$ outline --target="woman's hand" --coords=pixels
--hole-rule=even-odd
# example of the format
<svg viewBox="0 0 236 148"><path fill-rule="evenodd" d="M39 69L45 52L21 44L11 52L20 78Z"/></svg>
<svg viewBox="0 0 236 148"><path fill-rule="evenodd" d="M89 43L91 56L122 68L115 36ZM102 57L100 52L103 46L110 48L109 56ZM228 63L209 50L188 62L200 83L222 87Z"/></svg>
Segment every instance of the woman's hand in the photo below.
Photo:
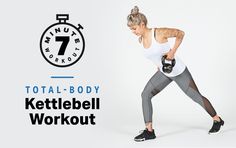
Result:
<svg viewBox="0 0 236 148"><path fill-rule="evenodd" d="M166 53L167 57L167 58L165 59L170 60L174 59L175 52L171 50L170 51Z"/></svg>

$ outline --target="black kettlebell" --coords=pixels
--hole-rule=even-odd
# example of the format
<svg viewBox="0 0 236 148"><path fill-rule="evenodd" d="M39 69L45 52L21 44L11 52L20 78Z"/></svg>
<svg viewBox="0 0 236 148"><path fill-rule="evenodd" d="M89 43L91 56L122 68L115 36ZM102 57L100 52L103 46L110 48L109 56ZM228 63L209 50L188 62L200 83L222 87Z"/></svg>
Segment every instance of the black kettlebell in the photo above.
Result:
<svg viewBox="0 0 236 148"><path fill-rule="evenodd" d="M175 66L176 60L174 59L171 60L171 65L170 63L166 63L166 61L167 55L163 55L165 56L162 56L162 60L161 58L163 67L162 68L163 72L167 73L171 73L174 66Z"/></svg>

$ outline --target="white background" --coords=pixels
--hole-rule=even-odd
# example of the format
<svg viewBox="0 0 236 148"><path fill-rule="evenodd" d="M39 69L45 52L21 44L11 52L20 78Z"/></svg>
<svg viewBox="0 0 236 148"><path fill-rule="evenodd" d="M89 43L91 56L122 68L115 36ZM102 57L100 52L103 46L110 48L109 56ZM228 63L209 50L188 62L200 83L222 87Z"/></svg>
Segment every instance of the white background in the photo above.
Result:
<svg viewBox="0 0 236 148"><path fill-rule="evenodd" d="M229 147L235 147L234 137L236 136L235 113L236 98L235 91L236 74L234 58L235 54L236 14L235 7L236 3L232 0L211 0L207 1L201 0L196 1L182 0L174 1L168 0L130 1L124 0L114 1L106 0L48 1L44 0L38 1L9 1L1 2L0 9L1 24L0 28L1 38L1 82L0 86L1 95L0 112L1 118L0 147L132 147ZM198 105L191 100L178 88L176 84L172 83L152 100L154 109L153 121L157 139L141 143L137 143L132 140L144 126L141 107L141 93L148 80L156 71L155 65L143 57L141 47L136 36L134 36L126 25L126 18L130 11L135 5L139 6L140 11L146 15L149 27L173 27L185 31L185 37L177 52L178 56L186 63L201 93L209 99L218 113L226 121L221 133L210 137L207 133L212 124L210 116ZM101 110L95 111L97 126L32 126L28 115L29 111L24 109L24 103L26 95L24 85L43 85L100 85L101 89L99 96L101 100ZM40 36L47 27L56 22L55 17L56 13L67 13L71 16L69 22L75 25L79 23L84 26L83 34L86 42L85 53L78 63L68 68L57 68L52 66L45 61L40 53L39 44ZM53 80L48 77L52 75L74 75L76 79L68 80ZM35 96L45 98L44 94ZM79 98L88 96L77 95ZM172 44L175 39L171 39ZM66 98L71 96L62 96Z"/></svg>

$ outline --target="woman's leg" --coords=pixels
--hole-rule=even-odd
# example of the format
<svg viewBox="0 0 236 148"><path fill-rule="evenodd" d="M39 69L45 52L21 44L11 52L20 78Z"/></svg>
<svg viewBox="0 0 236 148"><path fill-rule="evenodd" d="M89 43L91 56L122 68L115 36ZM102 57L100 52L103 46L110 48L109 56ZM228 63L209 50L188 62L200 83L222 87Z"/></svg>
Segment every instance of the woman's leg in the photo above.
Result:
<svg viewBox="0 0 236 148"><path fill-rule="evenodd" d="M151 100L153 96L154 96L157 94L169 84L169 83L173 81L171 79L167 77L159 71L157 71L148 82L145 87L142 93L142 105L144 120L146 127L146 129L140 134L133 139L136 141L142 141L156 138L154 130L152 128L152 115L153 113Z"/></svg>
<svg viewBox="0 0 236 148"><path fill-rule="evenodd" d="M184 92L187 96L188 96L194 101L202 106L207 112L211 117L215 117L217 114L215 110L210 102L206 97L202 96L197 87L190 73L187 68L186 68L184 72L181 74L173 78L173 79Z"/></svg>
<svg viewBox="0 0 236 148"><path fill-rule="evenodd" d="M185 93L188 96L194 101L202 106L213 119L213 121L214 119L213 126L209 132L210 133L214 133L219 131L220 127L221 126L225 123L224 122L217 114L215 110L210 102L206 97L202 96L197 87L190 73L187 68L186 68L184 72L181 74L173 78L172 78L179 86Z"/></svg>
<svg viewBox="0 0 236 148"><path fill-rule="evenodd" d="M146 128L150 131L152 131L152 116L153 112L151 100L153 96L155 96L157 94L169 84L172 80L159 71L157 71L148 82L145 87L141 95L142 97L142 105L144 121L146 125Z"/></svg>

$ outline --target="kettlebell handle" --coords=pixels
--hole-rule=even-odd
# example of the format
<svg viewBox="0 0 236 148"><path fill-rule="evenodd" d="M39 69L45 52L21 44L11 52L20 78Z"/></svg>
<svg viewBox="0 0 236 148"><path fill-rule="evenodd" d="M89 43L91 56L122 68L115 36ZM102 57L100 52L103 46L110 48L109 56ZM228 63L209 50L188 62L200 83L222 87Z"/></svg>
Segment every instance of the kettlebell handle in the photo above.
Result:
<svg viewBox="0 0 236 148"><path fill-rule="evenodd" d="M169 60L165 59L167 58L167 55L166 54L162 56L162 64L164 65L165 64L165 60L170 61L171 61L171 65L174 66L176 62L176 60L175 59Z"/></svg>

